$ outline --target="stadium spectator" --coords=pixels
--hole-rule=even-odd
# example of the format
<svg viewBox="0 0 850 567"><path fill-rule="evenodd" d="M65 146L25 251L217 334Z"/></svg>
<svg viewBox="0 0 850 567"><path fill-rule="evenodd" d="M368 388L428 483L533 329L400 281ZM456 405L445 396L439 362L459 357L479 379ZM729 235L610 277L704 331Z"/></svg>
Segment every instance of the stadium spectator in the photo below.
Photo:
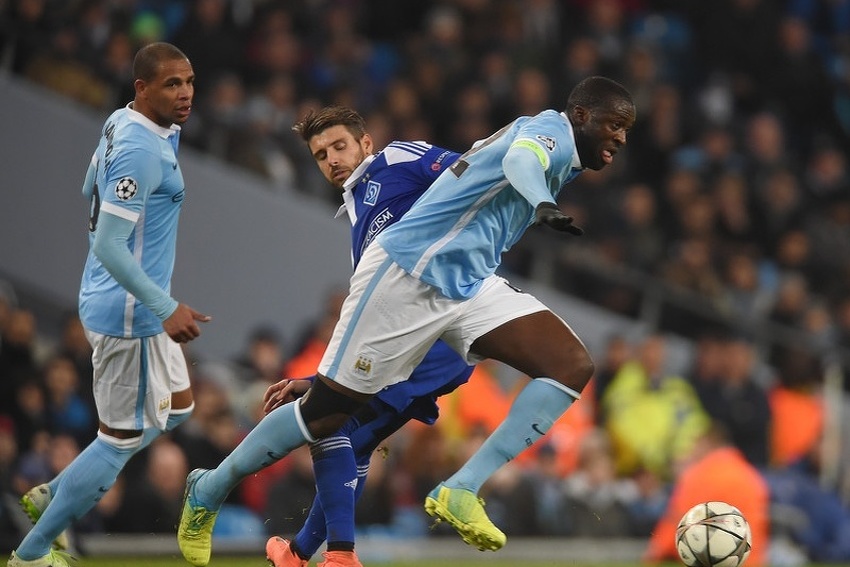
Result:
<svg viewBox="0 0 850 567"><path fill-rule="evenodd" d="M653 531L644 556L645 561L654 563L678 559L675 533L679 520L693 506L702 502L719 501L730 503L740 510L749 523L752 533L752 550L747 560L753 567L767 565L770 527L769 500L770 496L767 482L757 469L745 459L739 451L728 444L722 426L715 424L703 432L677 474L665 512Z"/></svg>
<svg viewBox="0 0 850 567"><path fill-rule="evenodd" d="M770 438L773 419L771 408L764 386L756 380L756 353L754 345L744 337L737 336L724 339L715 354L719 367L714 379L702 380L695 386L704 409L715 422L723 427L732 446L736 447L751 464L762 470L770 464Z"/></svg>
<svg viewBox="0 0 850 567"><path fill-rule="evenodd" d="M637 358L623 364L613 378L602 397L602 406L606 418L604 424L615 446L616 468L619 475L630 475L645 469L663 479L670 480L676 466L691 450L697 439L709 425L709 421L692 386L684 378L668 372L665 367L665 337L656 335L647 337L638 348Z"/></svg>

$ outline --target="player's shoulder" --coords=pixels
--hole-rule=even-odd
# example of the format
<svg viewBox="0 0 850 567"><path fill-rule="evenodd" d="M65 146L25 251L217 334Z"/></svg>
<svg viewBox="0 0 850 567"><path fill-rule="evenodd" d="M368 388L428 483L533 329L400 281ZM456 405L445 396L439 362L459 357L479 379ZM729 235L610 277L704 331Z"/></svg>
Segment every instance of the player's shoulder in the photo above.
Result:
<svg viewBox="0 0 850 567"><path fill-rule="evenodd" d="M379 154L388 166L399 164L414 162L423 158L434 146L424 141L400 141L396 140L389 143Z"/></svg>
<svg viewBox="0 0 850 567"><path fill-rule="evenodd" d="M528 122L540 125L546 125L559 128L566 128L570 122L564 113L553 109L546 109L534 116L528 118Z"/></svg>

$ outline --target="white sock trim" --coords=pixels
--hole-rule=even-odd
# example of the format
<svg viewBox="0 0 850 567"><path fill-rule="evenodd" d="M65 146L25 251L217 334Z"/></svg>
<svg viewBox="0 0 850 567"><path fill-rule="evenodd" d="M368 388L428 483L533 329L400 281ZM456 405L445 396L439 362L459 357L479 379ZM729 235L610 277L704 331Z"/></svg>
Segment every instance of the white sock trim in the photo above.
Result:
<svg viewBox="0 0 850 567"><path fill-rule="evenodd" d="M533 379L544 382L564 392L576 400L579 400L582 395L571 388L553 379L546 377L541 377Z"/></svg>
<svg viewBox="0 0 850 567"><path fill-rule="evenodd" d="M308 443L314 443L318 440L312 436L303 419L300 409L300 399L294 402L294 414L299 428L302 434L306 439Z"/></svg>
<svg viewBox="0 0 850 567"><path fill-rule="evenodd" d="M97 431L97 437L103 442L120 450L130 450L138 448L142 442L142 435L125 439L120 439L102 432L103 431Z"/></svg>
<svg viewBox="0 0 850 567"><path fill-rule="evenodd" d="M190 413L194 410L195 404L193 401L189 406L185 408L181 408L177 409L172 407L169 413L171 414L180 415Z"/></svg>

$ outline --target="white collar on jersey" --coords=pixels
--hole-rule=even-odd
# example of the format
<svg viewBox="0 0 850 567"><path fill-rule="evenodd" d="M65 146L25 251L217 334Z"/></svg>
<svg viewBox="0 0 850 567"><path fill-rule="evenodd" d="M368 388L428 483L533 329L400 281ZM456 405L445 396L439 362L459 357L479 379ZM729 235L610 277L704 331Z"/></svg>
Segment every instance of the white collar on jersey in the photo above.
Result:
<svg viewBox="0 0 850 567"><path fill-rule="evenodd" d="M571 168L580 170L583 169L579 156L577 151L574 151L573 156L571 162ZM575 143L573 127L568 117L565 112L560 112L561 115L565 120L569 126L569 130L570 134L573 139L573 144L575 147Z"/></svg>
<svg viewBox="0 0 850 567"><path fill-rule="evenodd" d="M165 139L166 139L173 134L180 131L180 126L176 124L172 124L168 129L157 124L144 115L139 112L134 110L132 106L133 102L132 101L126 105L129 120L139 123L156 134Z"/></svg>
<svg viewBox="0 0 850 567"><path fill-rule="evenodd" d="M337 218L348 212L352 226L357 221L354 203L353 191L365 171L375 158L376 154L370 154L358 165L343 185L343 203L339 208L334 217Z"/></svg>

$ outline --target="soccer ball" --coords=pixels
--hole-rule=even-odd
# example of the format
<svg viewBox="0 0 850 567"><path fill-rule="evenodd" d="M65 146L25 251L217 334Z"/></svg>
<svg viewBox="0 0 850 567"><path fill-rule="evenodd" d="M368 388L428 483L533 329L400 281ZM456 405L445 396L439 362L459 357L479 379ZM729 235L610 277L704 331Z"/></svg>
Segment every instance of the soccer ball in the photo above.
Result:
<svg viewBox="0 0 850 567"><path fill-rule="evenodd" d="M689 510L681 519L676 530L676 542L677 550L682 561L688 567L741 567L752 549L751 532L748 522L737 508L724 502L711 501L698 504Z"/></svg>

